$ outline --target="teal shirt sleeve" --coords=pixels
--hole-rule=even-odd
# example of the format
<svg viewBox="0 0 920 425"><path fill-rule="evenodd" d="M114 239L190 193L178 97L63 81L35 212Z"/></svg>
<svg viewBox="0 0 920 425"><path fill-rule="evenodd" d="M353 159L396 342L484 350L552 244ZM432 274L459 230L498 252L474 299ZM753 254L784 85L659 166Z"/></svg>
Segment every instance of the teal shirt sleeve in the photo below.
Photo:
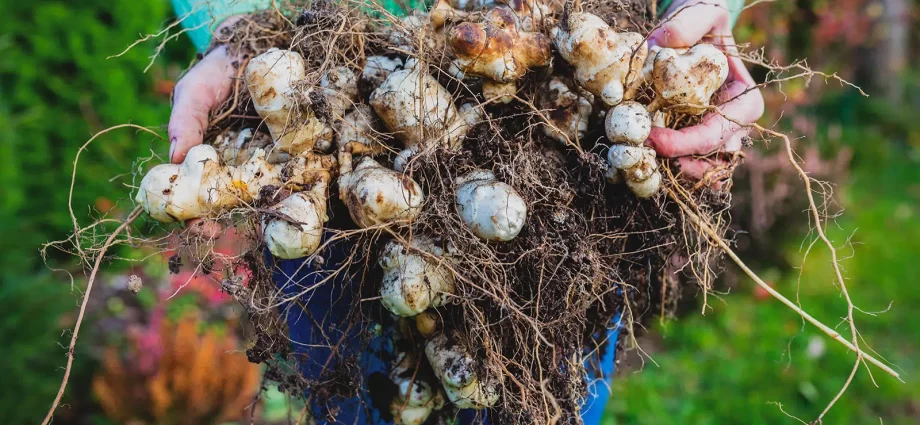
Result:
<svg viewBox="0 0 920 425"><path fill-rule="evenodd" d="M730 26L733 28L738 18L745 5L745 0L726 0L729 11L730 19ZM659 14L665 13L670 5L673 3L673 0L658 0L658 5L657 9Z"/></svg>
<svg viewBox="0 0 920 425"><path fill-rule="evenodd" d="M182 25L186 30L196 48L200 51L204 51L210 43L212 32L224 19L234 15L250 13L271 7L271 0L172 0L176 16L182 20Z"/></svg>

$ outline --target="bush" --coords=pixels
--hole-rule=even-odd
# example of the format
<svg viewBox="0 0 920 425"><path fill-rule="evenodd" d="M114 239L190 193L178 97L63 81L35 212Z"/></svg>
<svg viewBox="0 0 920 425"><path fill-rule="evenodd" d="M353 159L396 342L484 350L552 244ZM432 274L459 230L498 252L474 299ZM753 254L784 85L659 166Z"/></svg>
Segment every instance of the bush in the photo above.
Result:
<svg viewBox="0 0 920 425"><path fill-rule="evenodd" d="M61 380L66 350L57 344L67 344L71 335L60 331L72 323L62 323L61 315L75 311L77 300L66 277L53 278L42 263L38 252L43 242L65 238L72 229L67 204L73 161L78 148L94 133L108 126L128 122L156 127L167 122L169 107L167 96L155 93L155 76L164 76L170 68L173 74L192 57L192 49L184 37L170 47L147 74L143 73L154 47L149 44L140 45L120 58L105 59L123 50L140 35L156 31L167 20L170 9L168 1L124 2L105 0L59 1L40 2L1 0L0 5L0 111L0 307L0 335L5 345L0 351L0 376L4 376L4 385L0 386L0 417L9 424L39 423L50 404ZM131 178L108 181L111 177L130 172L131 163L140 156L149 156L151 148L161 153L167 151L167 143L126 130L99 138L81 158L73 198L74 211L85 225L98 200L125 198ZM89 357L78 354L69 393L86 392L90 368L80 363ZM72 267L72 258L61 256L49 259L57 267ZM57 423L74 413L72 409L61 409Z"/></svg>
<svg viewBox="0 0 920 425"><path fill-rule="evenodd" d="M168 98L155 92L154 75L164 75L170 54L187 63L193 52L185 39L167 51L147 74L143 73L154 47L151 43L142 44L119 58L105 59L121 51L142 34L156 31L166 19L170 10L168 2L116 2L105 0L85 0L80 2L58 1L39 2L4 1L0 13L0 25L5 29L0 41L0 131L0 177L3 181L0 202L0 271L28 273L40 269L38 249L43 242L64 237L73 229L67 208L69 185L76 151L92 134L109 126L128 122L148 126L160 126L167 122L169 109ZM163 154L167 149L167 143L128 129L99 138L81 158L73 196L73 211L86 223L98 199L122 199L128 190L131 178L108 180L116 175L129 173L136 158L150 156L150 149Z"/></svg>

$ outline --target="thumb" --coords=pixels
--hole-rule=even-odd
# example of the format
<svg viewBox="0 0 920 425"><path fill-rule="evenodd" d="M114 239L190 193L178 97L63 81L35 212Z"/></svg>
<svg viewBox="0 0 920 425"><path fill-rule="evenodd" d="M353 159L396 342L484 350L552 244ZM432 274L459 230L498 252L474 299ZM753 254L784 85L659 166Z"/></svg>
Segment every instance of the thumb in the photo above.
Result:
<svg viewBox="0 0 920 425"><path fill-rule="evenodd" d="M232 84L237 72L224 46L214 50L190 70L178 83L175 89L172 110L169 122L168 131L171 145L170 150L170 160L174 163L182 163L189 149L202 143L204 134L207 129L210 112L228 98L232 90Z"/></svg>
<svg viewBox="0 0 920 425"><path fill-rule="evenodd" d="M730 18L727 5L725 0L690 0L682 2L675 2L668 14L661 23L649 36L649 43L663 47L676 48L691 47L707 35L726 36L731 35Z"/></svg>

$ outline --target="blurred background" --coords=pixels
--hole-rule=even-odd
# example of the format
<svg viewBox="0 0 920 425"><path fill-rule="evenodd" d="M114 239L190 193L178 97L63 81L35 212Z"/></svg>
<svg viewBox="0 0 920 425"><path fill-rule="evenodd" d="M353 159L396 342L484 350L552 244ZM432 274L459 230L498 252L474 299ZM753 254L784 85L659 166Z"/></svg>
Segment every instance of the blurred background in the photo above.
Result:
<svg viewBox="0 0 920 425"><path fill-rule="evenodd" d="M851 295L862 310L857 316L864 341L897 367L906 384L873 369L874 380L862 369L849 391L824 420L836 424L920 424L920 333L917 255L920 250L920 119L914 118L920 99L918 60L918 3L908 0L795 0L760 2L744 12L735 32L738 43L748 43L782 64L806 58L812 68L838 74L864 88L871 96L820 78L790 81L766 91L767 113L761 122L792 134L807 171L830 184L829 213L844 212L826 229L841 249ZM175 20L168 1L85 0L36 2L0 0L0 249L0 416L5 424L39 424L60 385L66 350L84 284L82 265L69 253L51 250L42 256L43 243L66 238L74 229L67 207L73 162L80 146L93 134L112 125L128 123L154 127L165 135L171 89L196 52L182 35L160 49L159 38L136 46L120 57L108 59L145 34L155 33ZM301 410L267 383L267 395L256 403L253 396L263 384L260 369L246 361L241 312L210 281L185 273L169 274L166 255L124 249L114 254L126 259L106 268L92 295L64 405L57 412L55 424L158 424L286 423ZM649 332L638 341L643 350L623 357L608 408L606 424L762 424L797 423L785 413L812 421L843 384L852 366L853 355L815 330L727 265L725 275L703 316L701 300L688 290L675 317L651 312ZM756 271L822 321L835 326L846 313L846 303L834 285L827 250L809 246L810 235L800 183L776 143L757 143L735 180L733 217L738 249ZM81 156L72 197L75 216L84 224L105 214L122 218L132 207L126 196L140 159L167 152L168 143L126 128L101 136ZM766 78L766 69L753 67L754 78ZM137 296L131 291L137 279L144 283Z"/></svg>

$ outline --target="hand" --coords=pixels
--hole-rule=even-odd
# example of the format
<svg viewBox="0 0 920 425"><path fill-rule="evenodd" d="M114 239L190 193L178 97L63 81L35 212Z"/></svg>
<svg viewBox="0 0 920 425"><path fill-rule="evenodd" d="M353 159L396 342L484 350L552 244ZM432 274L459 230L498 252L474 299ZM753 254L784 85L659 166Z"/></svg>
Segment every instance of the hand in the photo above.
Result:
<svg viewBox="0 0 920 425"><path fill-rule="evenodd" d="M204 134L208 126L210 113L228 99L233 87L233 82L237 74L226 48L222 46L213 50L185 74L177 84L174 91L172 112L169 121L168 132L171 144L169 155L172 163L181 163L191 148L202 143Z"/></svg>
<svg viewBox="0 0 920 425"><path fill-rule="evenodd" d="M180 79L174 90L172 110L168 127L170 143L169 156L171 163L182 163L191 147L202 144L204 135L208 127L211 112L229 98L233 88L233 83L238 73L233 65L234 59L229 54L225 45L212 50ZM192 232L216 238L221 232L220 224L214 222L194 219L184 223ZM236 16L224 21L222 26L231 25L238 20Z"/></svg>
<svg viewBox="0 0 920 425"><path fill-rule="evenodd" d="M721 114L715 112L707 114L700 124L677 130L658 127L653 127L647 142L662 157L677 158L682 176L695 180L707 179L716 189L723 182L713 182L709 174L715 169L727 166L728 162L716 155L709 155L721 152L734 153L740 151L744 140L751 130L736 123L746 124L753 123L763 114L764 104L763 98L753 79L738 56L731 30L728 8L724 0L677 0L670 9L662 25L650 35L648 43L665 47L690 47L709 36L714 40L714 44L727 53L729 68L727 80L716 96Z"/></svg>

